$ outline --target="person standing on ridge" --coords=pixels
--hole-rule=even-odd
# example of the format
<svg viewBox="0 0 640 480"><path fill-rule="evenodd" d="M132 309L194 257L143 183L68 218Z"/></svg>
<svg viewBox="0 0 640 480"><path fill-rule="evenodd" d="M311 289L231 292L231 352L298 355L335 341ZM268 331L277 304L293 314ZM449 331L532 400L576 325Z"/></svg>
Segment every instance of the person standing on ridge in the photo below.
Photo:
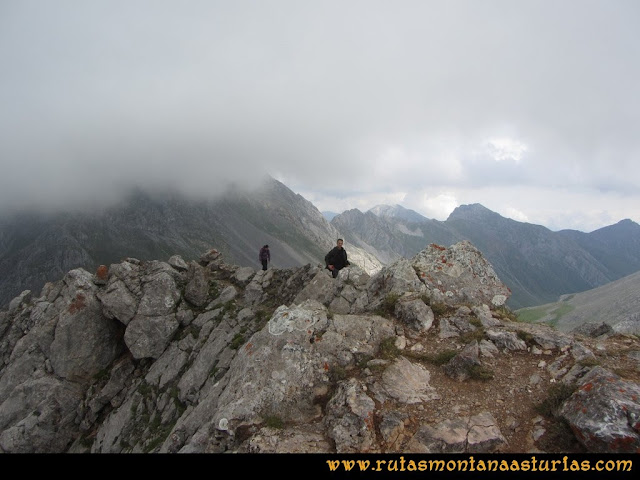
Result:
<svg viewBox="0 0 640 480"><path fill-rule="evenodd" d="M325 257L326 268L332 272L333 279L337 277L340 270L350 264L347 258L347 253L343 246L343 239L338 239L337 244Z"/></svg>
<svg viewBox="0 0 640 480"><path fill-rule="evenodd" d="M270 261L270 254L269 247L266 243L260 250L259 255L259 260L262 264L262 270L266 271L267 269L268 262Z"/></svg>

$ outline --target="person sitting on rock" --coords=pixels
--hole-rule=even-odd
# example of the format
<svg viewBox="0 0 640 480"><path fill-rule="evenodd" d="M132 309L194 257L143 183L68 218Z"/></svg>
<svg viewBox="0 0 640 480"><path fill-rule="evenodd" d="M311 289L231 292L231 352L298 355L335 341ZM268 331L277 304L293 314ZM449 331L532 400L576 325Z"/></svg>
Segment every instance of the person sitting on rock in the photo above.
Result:
<svg viewBox="0 0 640 480"><path fill-rule="evenodd" d="M326 268L332 272L333 279L337 277L340 270L345 267L351 265L347 259L347 253L343 246L343 239L338 239L337 244L325 257Z"/></svg>

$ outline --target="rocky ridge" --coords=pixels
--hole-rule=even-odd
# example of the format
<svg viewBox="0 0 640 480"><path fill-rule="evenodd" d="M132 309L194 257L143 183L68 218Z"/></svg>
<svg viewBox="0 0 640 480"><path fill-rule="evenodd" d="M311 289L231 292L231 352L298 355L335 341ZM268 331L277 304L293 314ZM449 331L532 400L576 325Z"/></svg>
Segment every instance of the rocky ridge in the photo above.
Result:
<svg viewBox="0 0 640 480"><path fill-rule="evenodd" d="M253 452L258 453L313 452L637 452L640 447L639 375L640 347L638 337L584 328L577 334L558 332L544 325L518 323L504 306L511 293L479 251L466 240L446 248L432 243L411 259L401 259L371 275L354 263L334 279L320 265L262 271L226 264L219 251L212 249L193 262L176 255L165 261L139 261L131 257L93 272L75 268L58 281L46 284L39 296L24 290L0 315L0 452L81 452L104 453L149 452Z"/></svg>

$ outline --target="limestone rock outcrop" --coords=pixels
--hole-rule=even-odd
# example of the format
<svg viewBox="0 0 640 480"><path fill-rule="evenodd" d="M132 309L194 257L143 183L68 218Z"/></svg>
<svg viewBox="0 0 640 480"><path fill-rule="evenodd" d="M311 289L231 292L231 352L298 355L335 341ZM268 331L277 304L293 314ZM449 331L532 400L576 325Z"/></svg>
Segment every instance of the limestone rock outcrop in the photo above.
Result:
<svg viewBox="0 0 640 480"><path fill-rule="evenodd" d="M475 248L466 241L448 248L431 245L411 259L402 259L372 274L355 265L342 270L336 279L319 266L261 271L226 264L218 250L211 249L194 262L174 256L167 261L142 262L131 257L102 269L98 276L77 268L57 282L47 284L39 295L25 290L0 315L0 452L31 453L64 452L120 453L323 452L494 452L539 451L543 446L545 421L534 421L532 398L542 397L552 385L576 386L558 413L572 426L576 446L586 451L628 452L638 448L637 354L638 338L605 331L605 335L580 337L556 332L544 326L515 323L503 305L510 292ZM606 343L615 341L623 363L630 365L631 378L623 378L597 363L612 358Z"/></svg>

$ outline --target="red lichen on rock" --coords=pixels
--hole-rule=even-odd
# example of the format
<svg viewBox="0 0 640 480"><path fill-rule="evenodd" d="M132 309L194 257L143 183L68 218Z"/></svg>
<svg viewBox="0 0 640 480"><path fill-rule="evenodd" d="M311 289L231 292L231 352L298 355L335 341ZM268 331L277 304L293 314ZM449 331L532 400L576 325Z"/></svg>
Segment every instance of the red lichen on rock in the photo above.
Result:
<svg viewBox="0 0 640 480"><path fill-rule="evenodd" d="M609 443L609 449L612 451L625 451L623 452L631 451L631 448L637 439L633 437L626 436L624 437L615 439Z"/></svg>
<svg viewBox="0 0 640 480"><path fill-rule="evenodd" d="M75 298L70 304L68 309L69 313L74 314L83 309L86 307L85 301L86 299L85 295L82 293L78 293Z"/></svg>
<svg viewBox="0 0 640 480"><path fill-rule="evenodd" d="M592 390L593 388L593 384L590 382L581 387L581 390L588 392Z"/></svg>
<svg viewBox="0 0 640 480"><path fill-rule="evenodd" d="M375 431L375 426L373 416L373 412L370 412L364 420L366 427L371 431Z"/></svg>

